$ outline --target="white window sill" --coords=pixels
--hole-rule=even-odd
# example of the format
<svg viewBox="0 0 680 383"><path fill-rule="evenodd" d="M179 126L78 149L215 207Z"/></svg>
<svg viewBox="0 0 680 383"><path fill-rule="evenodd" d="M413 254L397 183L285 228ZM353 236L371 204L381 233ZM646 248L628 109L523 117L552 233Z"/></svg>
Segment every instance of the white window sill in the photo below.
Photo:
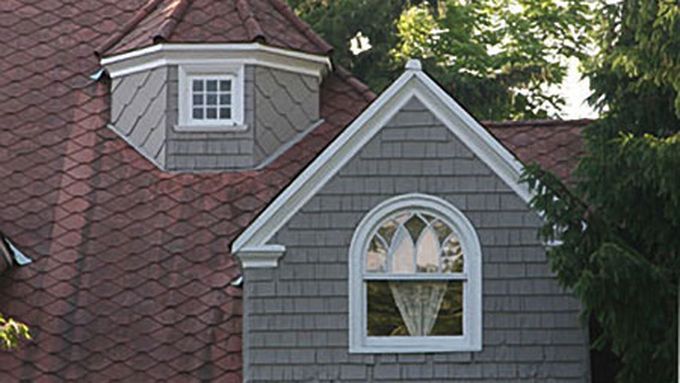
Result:
<svg viewBox="0 0 680 383"><path fill-rule="evenodd" d="M187 124L175 125L174 130L178 132L205 133L206 132L240 132L248 130L248 125L244 124L215 123L217 124L204 124L197 125Z"/></svg>
<svg viewBox="0 0 680 383"><path fill-rule="evenodd" d="M457 352L477 352L482 350L481 344L475 344L470 339L459 336L436 336L432 337L370 337L364 340L363 344L350 346L350 353L434 353Z"/></svg>

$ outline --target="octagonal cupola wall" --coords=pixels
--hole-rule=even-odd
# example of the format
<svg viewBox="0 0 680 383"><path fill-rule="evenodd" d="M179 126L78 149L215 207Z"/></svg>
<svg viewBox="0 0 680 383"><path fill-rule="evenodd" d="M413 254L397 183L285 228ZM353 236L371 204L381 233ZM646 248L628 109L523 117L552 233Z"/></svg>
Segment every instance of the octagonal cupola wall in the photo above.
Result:
<svg viewBox="0 0 680 383"><path fill-rule="evenodd" d="M161 170L180 172L223 171L261 168L275 159L322 122L319 113L320 83L331 69L330 54L332 48L303 22L281 0L151 0L96 51L103 69L111 79L111 109L109 127Z"/></svg>

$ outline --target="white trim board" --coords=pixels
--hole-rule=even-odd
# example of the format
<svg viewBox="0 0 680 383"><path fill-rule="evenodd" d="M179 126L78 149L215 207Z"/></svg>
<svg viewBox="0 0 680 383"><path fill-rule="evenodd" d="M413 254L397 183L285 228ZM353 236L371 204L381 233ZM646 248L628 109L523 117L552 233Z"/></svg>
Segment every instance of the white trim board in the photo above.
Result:
<svg viewBox="0 0 680 383"><path fill-rule="evenodd" d="M118 55L102 58L99 64L105 68L111 78L119 77L168 65L204 64L225 65L259 65L322 78L327 73L332 70L332 65L329 57L276 48L257 43L237 44L177 44L163 43Z"/></svg>
<svg viewBox="0 0 680 383"><path fill-rule="evenodd" d="M523 165L483 127L436 83L429 76L422 72L417 64L409 63L405 72L393 83L309 165L246 229L232 244L231 250L234 255L245 247L252 249L264 246L298 210L308 201L349 161L353 158L364 145L380 131L399 110L414 96L418 99L477 156L486 164L523 200L529 204L532 194L526 185L518 182Z"/></svg>

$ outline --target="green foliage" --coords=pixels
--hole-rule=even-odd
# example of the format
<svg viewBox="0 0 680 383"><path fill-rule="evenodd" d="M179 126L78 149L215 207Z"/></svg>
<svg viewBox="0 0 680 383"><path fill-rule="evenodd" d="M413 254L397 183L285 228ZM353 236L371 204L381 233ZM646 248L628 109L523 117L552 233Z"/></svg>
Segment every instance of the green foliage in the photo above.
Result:
<svg viewBox="0 0 680 383"><path fill-rule="evenodd" d="M7 350L15 348L22 339L29 340L31 337L27 326L10 318L6 319L0 314L0 349L7 349Z"/></svg>
<svg viewBox="0 0 680 383"><path fill-rule="evenodd" d="M402 69L406 60L411 57L422 58L426 70L450 91L478 118L499 120L546 117L555 113L564 101L548 89L549 85L560 84L565 74L565 58L583 55L589 10L586 2L574 0L479 0L473 1L451 0L427 1L385 0L290 0L291 6L337 49L334 60L342 65L348 67L378 92L389 84ZM356 56L349 51L349 41L360 31L370 39L373 48Z"/></svg>
<svg viewBox="0 0 680 383"><path fill-rule="evenodd" d="M407 4L409 0L288 0L292 8L335 48L334 57L335 63L343 66L368 83L371 88L380 91L390 83L401 68L392 61L389 56L389 50L397 44L397 38L394 22ZM356 56L350 51L350 40L360 31L371 40L372 49Z"/></svg>
<svg viewBox="0 0 680 383"><path fill-rule="evenodd" d="M564 63L568 57L581 55L586 23L589 9L582 1L489 0L465 1L440 1L439 16L435 16L432 8L424 4L408 8L401 16L397 24L400 43L393 51L394 58L400 63L411 57L423 57L426 70L460 99L473 114L483 119L521 119L547 117L560 109L564 99L548 90L549 85L562 83L566 70Z"/></svg>
<svg viewBox="0 0 680 383"><path fill-rule="evenodd" d="M532 203L537 210L544 212L546 223L541 233L547 239L562 239L562 244L552 249L549 254L553 268L564 285L572 289L583 302L586 316L594 316L604 330L593 346L608 346L621 360L623 367L616 379L621 383L646 382L677 382L677 296L680 271L680 136L677 79L680 68L678 23L679 5L655 0L629 0L600 6L594 36L600 47L598 54L587 63L594 93L592 100L604 113L603 118L585 129L586 153L579 163L572 187L568 189L560 180L535 166L527 167L524 178L537 193Z"/></svg>

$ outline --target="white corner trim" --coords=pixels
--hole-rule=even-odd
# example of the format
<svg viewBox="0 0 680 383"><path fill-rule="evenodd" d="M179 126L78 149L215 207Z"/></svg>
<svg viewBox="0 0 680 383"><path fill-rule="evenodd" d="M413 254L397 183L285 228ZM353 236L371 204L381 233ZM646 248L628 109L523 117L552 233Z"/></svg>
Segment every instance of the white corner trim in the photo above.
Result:
<svg viewBox="0 0 680 383"><path fill-rule="evenodd" d="M482 251L479 238L473 225L463 213L449 202L439 197L418 193L411 193L390 198L382 202L369 211L362 219L353 235L348 253L349 281L349 345L350 353L377 353L381 352L400 353L429 352L467 352L480 351L482 346ZM463 273L465 277L463 288L463 336L397 337L370 337L366 335L367 317L364 283L365 277L363 272L364 258L370 239L377 228L392 214L407 209L427 210L448 224L459 237L465 259Z"/></svg>
<svg viewBox="0 0 680 383"><path fill-rule="evenodd" d="M242 268L274 268L278 266L278 260L282 257L285 252L285 247L281 245L264 245L264 246L244 248L234 254L240 259Z"/></svg>
<svg viewBox="0 0 680 383"><path fill-rule="evenodd" d="M119 77L163 66L172 65L190 64L243 65L247 64L264 66L322 78L327 73L332 70L332 65L329 57L272 47L257 43L235 44L179 44L163 43L118 55L102 58L99 64L104 67L111 78Z"/></svg>
<svg viewBox="0 0 680 383"><path fill-rule="evenodd" d="M431 79L424 72L409 68L393 83L324 150L248 227L232 244L232 252L238 252L241 248L261 245L265 243L376 134L412 97L418 98L446 126L504 181L513 190L527 203L531 200L532 195L527 186L519 183L522 166L520 162L484 128Z"/></svg>

